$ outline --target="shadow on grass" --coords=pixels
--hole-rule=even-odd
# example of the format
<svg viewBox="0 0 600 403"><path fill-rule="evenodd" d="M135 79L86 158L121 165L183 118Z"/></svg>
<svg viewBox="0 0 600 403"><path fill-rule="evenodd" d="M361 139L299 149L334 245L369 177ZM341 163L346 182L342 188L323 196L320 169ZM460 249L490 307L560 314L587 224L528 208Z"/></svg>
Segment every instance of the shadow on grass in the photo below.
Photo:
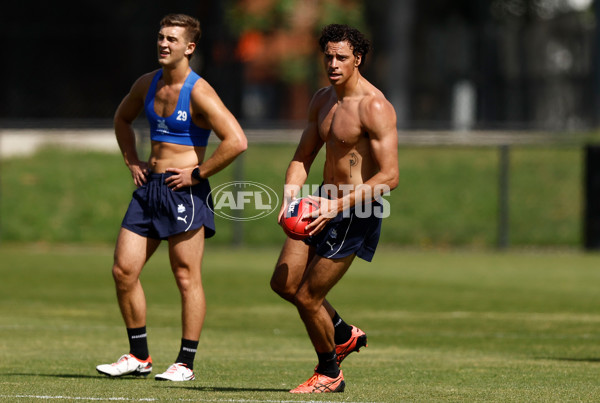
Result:
<svg viewBox="0 0 600 403"><path fill-rule="evenodd" d="M549 360L557 361L574 362L579 362L596 363L600 363L600 358L584 358L564 357L537 357L538 359Z"/></svg>
<svg viewBox="0 0 600 403"><path fill-rule="evenodd" d="M5 376L26 376L45 377L54 378L77 379L103 379L126 380L132 380L145 379L140 377L133 377L123 378L125 377L117 378L112 378L107 376L99 375L72 374L52 374L30 373L1 373L0 375Z"/></svg>
<svg viewBox="0 0 600 403"><path fill-rule="evenodd" d="M128 381L138 381L148 379L145 377L137 377L133 376L125 377L112 377L101 375L69 374L50 374L28 373L1 373L2 376L28 376L71 379L106 379L117 382ZM151 382L156 385L164 385L168 388L179 389L185 389L194 391L213 392L289 392L289 389L279 388L268 388L224 387L202 386L189 386L185 387L169 386L163 382Z"/></svg>
<svg viewBox="0 0 600 403"><path fill-rule="evenodd" d="M194 391L211 392L289 392L289 389L264 388L235 387L223 387L201 386L197 386L195 387L189 387L177 388L180 389L186 389Z"/></svg>

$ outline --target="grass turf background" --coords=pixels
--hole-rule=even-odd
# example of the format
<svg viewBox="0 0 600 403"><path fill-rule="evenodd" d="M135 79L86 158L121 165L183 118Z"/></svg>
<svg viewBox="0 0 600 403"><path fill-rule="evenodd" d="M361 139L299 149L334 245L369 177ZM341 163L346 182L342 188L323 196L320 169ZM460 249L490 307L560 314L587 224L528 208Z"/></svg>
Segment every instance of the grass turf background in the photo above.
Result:
<svg viewBox="0 0 600 403"><path fill-rule="evenodd" d="M8 401L69 400L96 401L122 400L143 401L339 401L364 402L435 401L595 401L599 395L598 372L600 368L600 307L597 302L600 256L595 254L547 252L514 252L502 253L398 250L382 246L371 264L357 260L329 298L346 320L363 328L369 335L369 347L349 357L343 366L348 388L343 395L293 396L286 391L309 377L317 359L295 309L272 293L267 284L279 250L275 248L232 249L217 246L207 249L203 271L208 304L208 313L196 361L197 381L178 384L157 382L152 379L110 379L96 374L95 365L114 360L127 350L126 334L118 310L111 277L112 247L3 244L0 248L0 399ZM174 360L180 343L179 297L169 269L165 248L161 246L141 275L148 301L148 333L156 373L165 369Z"/></svg>
<svg viewBox="0 0 600 403"><path fill-rule="evenodd" d="M344 395L292 396L286 391L309 377L316 360L295 308L277 298L267 286L283 235L272 217L243 224L244 248L228 249L236 229L227 221L218 219L218 236L209 241L203 267L208 303L208 314L196 364L197 382L169 385L148 379L109 379L96 375L96 364L112 361L127 350L126 334L119 314L110 273L113 244L133 187L120 155L48 148L31 157L4 158L0 168L0 399L10 401L60 400L225 401L593 401L598 395L600 310L597 301L599 255L570 252L484 252L496 242L498 149L490 147L400 147L400 186L390 195L391 216L385 220L381 246L372 265L358 260L330 297L344 318L368 331L369 347L343 363L348 386ZM510 233L512 246L579 247L582 203L582 149L575 147L512 147L510 174ZM150 346L157 372L164 370L176 356L180 335L178 294L169 270L165 247L161 247L145 269L142 278L148 298ZM287 145L254 145L242 156L244 179L263 183L280 192L286 167L295 147ZM233 166L211 179L213 186L234 180ZM322 156L314 164L309 182L318 185Z"/></svg>

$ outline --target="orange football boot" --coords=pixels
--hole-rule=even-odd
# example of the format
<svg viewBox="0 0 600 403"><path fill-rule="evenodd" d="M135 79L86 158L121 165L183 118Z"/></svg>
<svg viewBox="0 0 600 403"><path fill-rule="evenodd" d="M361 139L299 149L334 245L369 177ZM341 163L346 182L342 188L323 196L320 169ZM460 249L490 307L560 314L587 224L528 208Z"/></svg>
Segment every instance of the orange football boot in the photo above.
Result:
<svg viewBox="0 0 600 403"><path fill-rule="evenodd" d="M359 352L360 348L367 347L367 337L364 331L352 325L352 331L350 339L344 343L336 346L337 362L338 366L340 366L343 360L351 353L355 351Z"/></svg>
<svg viewBox="0 0 600 403"><path fill-rule="evenodd" d="M343 392L345 387L345 383L341 369L339 375L335 378L331 378L315 372L312 377L305 382L294 389L290 390L290 393L300 394L311 393L336 393Z"/></svg>

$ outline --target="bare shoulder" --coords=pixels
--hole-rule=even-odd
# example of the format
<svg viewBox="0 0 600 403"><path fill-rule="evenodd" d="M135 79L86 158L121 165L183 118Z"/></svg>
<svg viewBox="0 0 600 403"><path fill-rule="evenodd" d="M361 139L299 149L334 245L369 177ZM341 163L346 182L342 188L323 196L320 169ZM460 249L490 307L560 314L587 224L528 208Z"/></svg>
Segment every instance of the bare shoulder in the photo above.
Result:
<svg viewBox="0 0 600 403"><path fill-rule="evenodd" d="M360 102L359 107L361 113L383 113L390 112L390 108L393 112L393 107L391 103L386 98L382 91L381 91L370 83L368 83L365 93Z"/></svg>
<svg viewBox="0 0 600 403"><path fill-rule="evenodd" d="M195 111L205 115L215 113L215 111L222 111L226 109L225 105L214 88L203 78L199 78L196 82L191 92L191 101Z"/></svg>
<svg viewBox="0 0 600 403"><path fill-rule="evenodd" d="M335 93L331 87L323 87L316 91L313 96L309 104L309 120L314 121L316 120L319 113L326 105L331 104L331 96L335 97Z"/></svg>
<svg viewBox="0 0 600 403"><path fill-rule="evenodd" d="M380 90L365 80L363 84L363 95L360 100L358 106L358 113L361 124L365 131L373 138L380 138L389 135L394 136L396 132L396 126L397 122L394 107Z"/></svg>
<svg viewBox="0 0 600 403"><path fill-rule="evenodd" d="M205 97L208 96L212 97L213 96L217 96L217 92L215 90L204 78L200 77L196 82L192 90L192 96L201 96Z"/></svg>
<svg viewBox="0 0 600 403"><path fill-rule="evenodd" d="M328 87L323 87L317 90L313 96L313 100L320 100L329 98L333 92L333 88L330 86L326 86Z"/></svg>
<svg viewBox="0 0 600 403"><path fill-rule="evenodd" d="M373 127L390 126L396 126L396 114L392 104L387 99L381 91L373 87L373 90L371 91L362 98L359 104L359 114L361 121L367 128Z"/></svg>
<svg viewBox="0 0 600 403"><path fill-rule="evenodd" d="M154 77L158 70L155 70L144 74L137 79L132 86L130 92L130 96L145 97L148 90Z"/></svg>
<svg viewBox="0 0 600 403"><path fill-rule="evenodd" d="M316 91L312 98L310 102L311 109L314 108L320 109L331 97L335 95L332 87L323 87Z"/></svg>

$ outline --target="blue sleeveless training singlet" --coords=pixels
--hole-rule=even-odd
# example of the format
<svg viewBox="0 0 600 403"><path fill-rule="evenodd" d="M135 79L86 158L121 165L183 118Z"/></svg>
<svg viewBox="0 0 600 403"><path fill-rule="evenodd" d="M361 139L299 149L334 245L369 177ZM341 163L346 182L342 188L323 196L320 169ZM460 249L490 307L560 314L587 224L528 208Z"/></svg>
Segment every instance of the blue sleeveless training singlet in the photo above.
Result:
<svg viewBox="0 0 600 403"><path fill-rule="evenodd" d="M162 68L155 75L147 93L145 101L145 111L150 127L151 140L156 141L192 146L206 146L211 130L198 127L193 123L190 111L190 97L192 88L200 76L191 70L183 85L180 92L178 102L174 113L170 116L166 117L162 117L157 114L154 109L154 102L158 80L162 77Z"/></svg>

